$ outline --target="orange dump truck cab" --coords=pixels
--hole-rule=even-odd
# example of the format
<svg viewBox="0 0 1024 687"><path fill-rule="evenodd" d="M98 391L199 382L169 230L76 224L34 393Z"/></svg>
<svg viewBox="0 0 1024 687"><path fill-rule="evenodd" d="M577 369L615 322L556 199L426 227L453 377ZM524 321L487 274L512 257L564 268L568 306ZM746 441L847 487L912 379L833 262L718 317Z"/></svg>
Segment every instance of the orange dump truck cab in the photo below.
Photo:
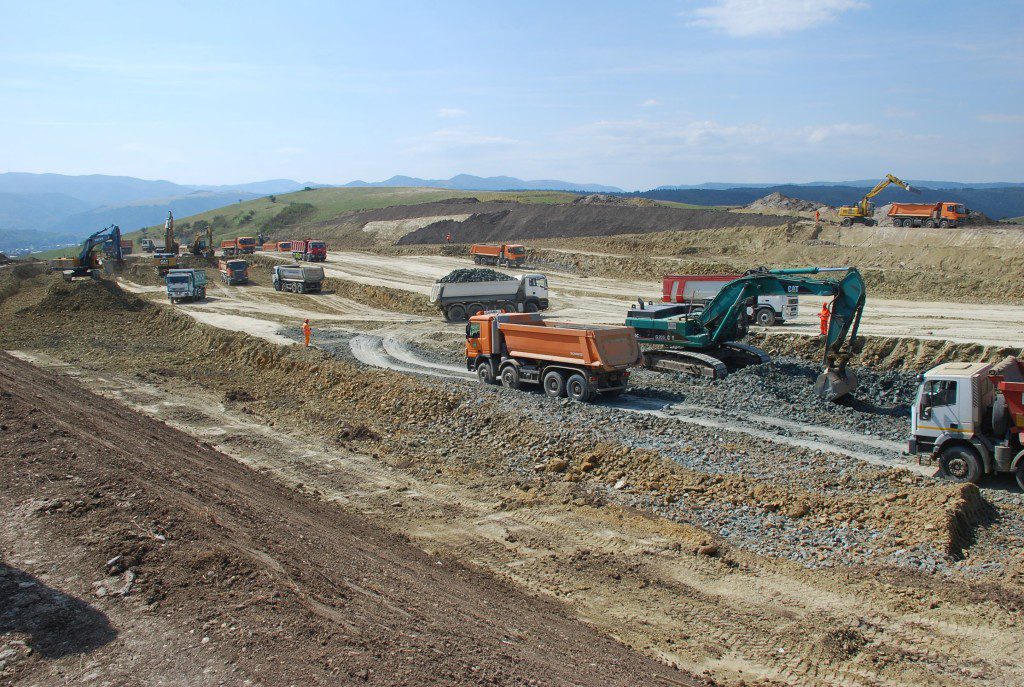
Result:
<svg viewBox="0 0 1024 687"><path fill-rule="evenodd" d="M223 255L226 256L234 256L238 253L236 240L232 239L227 240L223 240L220 247Z"/></svg>
<svg viewBox="0 0 1024 687"><path fill-rule="evenodd" d="M238 253L245 254L251 254L255 253L257 246L256 237L239 237L236 239L237 249Z"/></svg>
<svg viewBox="0 0 1024 687"><path fill-rule="evenodd" d="M517 267L521 266L526 260L526 250L524 246L519 244L503 244L499 245L479 244L474 244L470 251L476 264L484 264Z"/></svg>
<svg viewBox="0 0 1024 687"><path fill-rule="evenodd" d="M965 223L968 216L968 210L964 205L953 202L941 202L937 203L893 203L888 213L893 222L894 226L915 227L955 227Z"/></svg>
<svg viewBox="0 0 1024 687"><path fill-rule="evenodd" d="M549 321L534 313L486 313L471 318L466 327L467 370L476 372L481 382L488 384L500 382L505 387L518 389L527 384L540 384L547 395L553 397L568 397L574 401L589 402L602 395L615 398L627 389L631 367L642 364L643 359L633 328L624 326L575 324Z"/></svg>

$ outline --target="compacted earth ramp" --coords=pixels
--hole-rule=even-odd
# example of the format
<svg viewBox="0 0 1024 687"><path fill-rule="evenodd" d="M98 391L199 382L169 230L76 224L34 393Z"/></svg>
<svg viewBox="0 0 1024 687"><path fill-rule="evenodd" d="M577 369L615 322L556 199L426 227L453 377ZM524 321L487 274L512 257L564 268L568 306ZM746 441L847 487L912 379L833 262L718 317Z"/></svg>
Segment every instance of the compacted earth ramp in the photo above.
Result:
<svg viewBox="0 0 1024 687"><path fill-rule="evenodd" d="M439 555L431 555L332 504L253 471L182 432L90 392L70 378L47 372L0 352L0 448L6 476L0 485L2 561L0 565L0 673L4 684L85 684L97 678L119 685L193 684L577 685L708 684L641 655L570 618L559 604L526 596L494 578Z"/></svg>

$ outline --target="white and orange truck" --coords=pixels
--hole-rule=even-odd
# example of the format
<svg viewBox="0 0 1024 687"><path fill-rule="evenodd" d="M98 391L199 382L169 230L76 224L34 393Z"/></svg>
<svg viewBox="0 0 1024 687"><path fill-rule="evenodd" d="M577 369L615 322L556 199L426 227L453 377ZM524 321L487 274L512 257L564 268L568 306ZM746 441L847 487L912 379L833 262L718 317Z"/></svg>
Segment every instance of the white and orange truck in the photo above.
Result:
<svg viewBox="0 0 1024 687"><path fill-rule="evenodd" d="M578 402L590 402L599 396L618 397L628 388L630 369L644 362L633 328L624 326L562 323L544 319L536 313L498 313L488 312L471 318L466 327L467 370L476 372L480 381L486 384L500 383L507 388L518 389L527 384L540 384L545 394L551 397L565 397Z"/></svg>
<svg viewBox="0 0 1024 687"><path fill-rule="evenodd" d="M520 267L526 262L526 250L524 246L519 244L502 244L498 245L480 244L473 244L470 251L476 264L483 264L510 267Z"/></svg>
<svg viewBox="0 0 1024 687"><path fill-rule="evenodd" d="M938 202L936 203L893 203L886 215L893 220L893 226L914 227L942 228L955 227L964 224L968 216L968 210L964 205L953 202Z"/></svg>
<svg viewBox="0 0 1024 687"><path fill-rule="evenodd" d="M713 275L664 275L663 280L663 303L687 304L690 313L694 315L699 314L727 284L744 275L711 274ZM799 299L797 293L760 295L749 310L747 318L760 326L771 326L795 320L799 314Z"/></svg>

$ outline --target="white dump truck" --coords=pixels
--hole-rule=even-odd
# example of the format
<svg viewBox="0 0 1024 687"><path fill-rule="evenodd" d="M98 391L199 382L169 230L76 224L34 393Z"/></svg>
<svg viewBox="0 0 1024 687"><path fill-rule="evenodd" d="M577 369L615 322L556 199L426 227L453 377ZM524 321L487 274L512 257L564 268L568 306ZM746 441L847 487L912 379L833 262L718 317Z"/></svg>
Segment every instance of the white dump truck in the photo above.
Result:
<svg viewBox="0 0 1024 687"><path fill-rule="evenodd" d="M298 266L278 265L273 267L273 285L276 291L288 291L298 293L319 293L322 289L322 283L325 277L323 268L319 266Z"/></svg>
<svg viewBox="0 0 1024 687"><path fill-rule="evenodd" d="M206 291L207 277L205 271L200 269L172 269L167 272L165 279L166 290L169 301L173 304L185 300L197 301L206 299Z"/></svg>
<svg viewBox="0 0 1024 687"><path fill-rule="evenodd" d="M546 276L539 274L525 274L505 279L480 281L448 281L440 280L432 286L430 299L444 314L446 320L457 322L490 310L503 310L507 312L521 312L534 313L549 308L548 285Z"/></svg>
<svg viewBox="0 0 1024 687"><path fill-rule="evenodd" d="M977 483L986 475L998 473L1014 473L1020 487L1024 488L1024 375L1024 359L1009 357L997 364L981 363L944 363L926 372L911 414L911 436L907 451L923 462L937 461L943 476L956 481Z"/></svg>

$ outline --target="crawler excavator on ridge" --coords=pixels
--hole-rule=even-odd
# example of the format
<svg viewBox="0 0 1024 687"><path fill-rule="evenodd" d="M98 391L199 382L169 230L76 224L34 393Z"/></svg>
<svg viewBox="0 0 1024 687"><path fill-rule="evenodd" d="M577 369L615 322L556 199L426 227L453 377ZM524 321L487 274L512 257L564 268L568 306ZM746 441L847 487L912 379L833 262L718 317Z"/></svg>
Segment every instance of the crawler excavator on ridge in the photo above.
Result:
<svg viewBox="0 0 1024 687"><path fill-rule="evenodd" d="M747 333L747 304L762 295L805 294L832 296L831 316L823 344L822 371L814 385L814 392L823 399L834 401L856 389L859 380L846 366L852 354L866 298L865 284L858 270L851 267L827 268L805 268L770 270L760 267L725 285L715 298L702 311L690 313L685 304L641 304L630 309L624 324L634 328L640 343L655 346L644 350L645 366L656 371L680 372L716 379L727 377L730 364L736 366L765 363L770 359L765 351L740 341ZM808 276L825 272L847 272L842 279L825 278L815 279Z"/></svg>
<svg viewBox="0 0 1024 687"><path fill-rule="evenodd" d="M841 225L847 227L855 223L865 224L867 226L873 226L877 223L874 217L875 205L871 200L891 184L895 184L913 193L920 194L920 191L890 173L880 181L854 206L843 206L839 208L838 213Z"/></svg>

